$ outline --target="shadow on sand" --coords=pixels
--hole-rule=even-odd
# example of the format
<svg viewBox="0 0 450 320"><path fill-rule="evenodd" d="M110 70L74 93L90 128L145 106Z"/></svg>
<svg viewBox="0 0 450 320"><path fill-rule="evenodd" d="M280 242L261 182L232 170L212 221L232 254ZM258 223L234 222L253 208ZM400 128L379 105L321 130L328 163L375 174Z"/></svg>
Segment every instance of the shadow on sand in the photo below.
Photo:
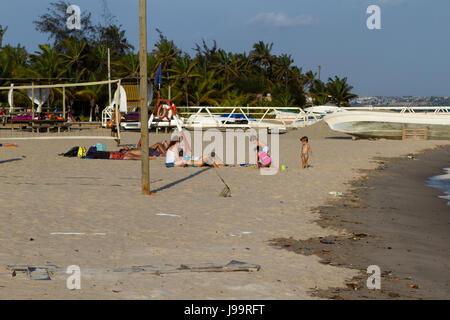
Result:
<svg viewBox="0 0 450 320"><path fill-rule="evenodd" d="M193 178L211 169L212 168L208 167L203 169L188 176L173 182L154 190L152 190L152 192L157 193L164 190L168 189L176 185Z"/></svg>
<svg viewBox="0 0 450 320"><path fill-rule="evenodd" d="M24 160L20 158L16 158L14 159L4 160L0 160L0 164L8 163L17 161L21 161Z"/></svg>

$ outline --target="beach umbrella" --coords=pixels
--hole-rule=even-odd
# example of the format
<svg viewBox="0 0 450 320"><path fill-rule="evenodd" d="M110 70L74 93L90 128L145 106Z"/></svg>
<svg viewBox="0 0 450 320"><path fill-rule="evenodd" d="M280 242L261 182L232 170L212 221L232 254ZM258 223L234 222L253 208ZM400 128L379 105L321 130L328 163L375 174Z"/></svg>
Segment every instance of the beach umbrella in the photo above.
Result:
<svg viewBox="0 0 450 320"><path fill-rule="evenodd" d="M48 99L50 95L50 89L46 88L40 88L34 90L34 99L33 103L38 105L38 107L36 111L38 113L42 112L42 107ZM33 94L31 88L27 90L27 94L31 101L32 99Z"/></svg>
<svg viewBox="0 0 450 320"><path fill-rule="evenodd" d="M9 90L8 97L9 107L10 105L9 113L12 114L14 112L13 91L14 84L11 84L11 89Z"/></svg>
<svg viewBox="0 0 450 320"><path fill-rule="evenodd" d="M128 112L127 101L127 97L126 92L123 86L120 86L120 88L117 89L114 95L114 102L116 102L118 98L119 93L119 89L120 89L120 112L125 114Z"/></svg>

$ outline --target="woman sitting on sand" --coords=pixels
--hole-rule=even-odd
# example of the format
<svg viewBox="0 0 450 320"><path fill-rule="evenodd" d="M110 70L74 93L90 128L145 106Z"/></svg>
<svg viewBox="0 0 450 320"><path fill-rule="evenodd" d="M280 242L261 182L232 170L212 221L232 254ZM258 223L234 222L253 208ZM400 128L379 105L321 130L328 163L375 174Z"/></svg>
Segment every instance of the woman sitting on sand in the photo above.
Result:
<svg viewBox="0 0 450 320"><path fill-rule="evenodd" d="M271 166L272 162L272 160L270 156L263 150L258 146L256 147L258 158L258 167L261 168L267 168Z"/></svg>
<svg viewBox="0 0 450 320"><path fill-rule="evenodd" d="M180 157L180 151L182 150L181 146L180 141L171 141L169 145L168 146L166 154L166 168L182 167L186 166L187 163L184 161L182 157Z"/></svg>

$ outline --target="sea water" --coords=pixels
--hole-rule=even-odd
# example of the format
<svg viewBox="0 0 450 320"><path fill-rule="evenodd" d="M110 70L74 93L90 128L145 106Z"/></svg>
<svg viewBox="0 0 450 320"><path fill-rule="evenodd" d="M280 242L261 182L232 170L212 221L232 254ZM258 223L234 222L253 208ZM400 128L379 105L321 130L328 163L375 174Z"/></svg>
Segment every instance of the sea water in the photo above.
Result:
<svg viewBox="0 0 450 320"><path fill-rule="evenodd" d="M445 196L441 196L441 198L449 200L448 204L450 207L450 168L444 168L444 170L445 174L432 177L428 179L427 184L430 186L444 191Z"/></svg>

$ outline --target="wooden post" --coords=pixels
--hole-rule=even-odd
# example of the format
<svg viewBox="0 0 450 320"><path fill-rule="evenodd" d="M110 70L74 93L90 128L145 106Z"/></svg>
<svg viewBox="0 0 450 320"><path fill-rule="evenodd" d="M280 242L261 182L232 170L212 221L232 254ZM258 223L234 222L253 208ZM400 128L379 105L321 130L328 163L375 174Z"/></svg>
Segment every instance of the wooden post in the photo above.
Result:
<svg viewBox="0 0 450 320"><path fill-rule="evenodd" d="M108 48L108 80L111 81L111 67L110 52L110 48ZM112 101L112 95L111 82L109 82L108 85L109 94L109 98L108 103L111 103Z"/></svg>
<svg viewBox="0 0 450 320"><path fill-rule="evenodd" d="M35 113L34 105L35 95L34 86L34 82L32 82L32 121L34 121Z"/></svg>
<svg viewBox="0 0 450 320"><path fill-rule="evenodd" d="M66 116L66 99L65 90L65 86L63 86L63 117L66 121L68 120Z"/></svg>
<svg viewBox="0 0 450 320"><path fill-rule="evenodd" d="M148 78L147 61L148 58L147 53L147 0L139 0L139 19L140 33L139 40L140 46L139 50L140 60L140 110L141 134L141 148L142 184L142 193L145 195L151 195L150 188L149 144L148 115L148 108L147 85Z"/></svg>
<svg viewBox="0 0 450 320"><path fill-rule="evenodd" d="M121 80L119 80L118 85L118 92L116 101L115 106L115 116L118 139L120 142L121 137L120 126L120 119L121 115L119 111L119 107L121 98L120 92L121 86Z"/></svg>

